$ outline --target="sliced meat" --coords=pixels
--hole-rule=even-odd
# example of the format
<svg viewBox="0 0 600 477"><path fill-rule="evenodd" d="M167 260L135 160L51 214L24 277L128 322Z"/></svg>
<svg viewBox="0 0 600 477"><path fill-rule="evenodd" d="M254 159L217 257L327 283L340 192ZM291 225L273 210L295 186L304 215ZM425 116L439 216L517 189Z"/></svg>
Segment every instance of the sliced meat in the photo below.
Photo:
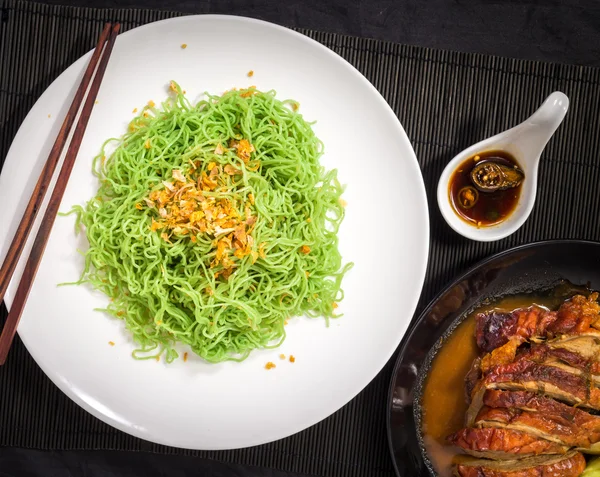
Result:
<svg viewBox="0 0 600 477"><path fill-rule="evenodd" d="M600 306L597 302L598 297L598 293L592 293L588 298L581 295L577 295L563 303L558 311L556 320L549 324L547 328L547 332L553 334L567 334L571 335L584 333L600 324Z"/></svg>
<svg viewBox="0 0 600 477"><path fill-rule="evenodd" d="M488 313L481 313L476 316L476 338L478 347L485 352L490 352L499 347L505 344L512 338L520 344L536 336L543 336L548 325L557 319L557 313L538 306L533 306L526 309L520 309L510 312L493 311Z"/></svg>
<svg viewBox="0 0 600 477"><path fill-rule="evenodd" d="M465 428L449 436L448 440L453 444L461 448L467 453L476 457L490 458L499 460L520 458L544 454L564 454L569 451L569 447L522 432L510 429L498 428Z"/></svg>
<svg viewBox="0 0 600 477"><path fill-rule="evenodd" d="M473 392L476 387L481 376L481 358L476 358L473 362L470 369L465 377L465 389L466 401L467 403L471 402Z"/></svg>
<svg viewBox="0 0 600 477"><path fill-rule="evenodd" d="M487 373L491 369L496 366L501 365L508 364L514 361L517 355L518 348L521 343L517 339L511 338L508 342L488 353L481 359L481 364L480 368L483 373Z"/></svg>
<svg viewBox="0 0 600 477"><path fill-rule="evenodd" d="M579 477L586 467L586 462L582 454L577 452L571 452L563 456L539 456L518 460L493 461L489 460L474 460L458 464L455 469L455 475L458 477Z"/></svg>
<svg viewBox="0 0 600 477"><path fill-rule="evenodd" d="M600 391L585 374L573 368L556 364L552 365L542 364L526 359L521 359L509 364L497 366L485 376L480 385L488 389L519 390L540 392L569 404L574 404L593 409L600 410Z"/></svg>
<svg viewBox="0 0 600 477"><path fill-rule="evenodd" d="M484 396L488 391L486 387L482 381L479 381L476 385L472 392L470 401L469 405L465 414L465 425L468 427L474 426L473 425L477 416L484 405Z"/></svg>
<svg viewBox="0 0 600 477"><path fill-rule="evenodd" d="M475 427L491 427L515 430L525 432L531 435L560 444L583 449L590 448L600 441L600 418L579 410L561 404L556 407L552 405L553 400L546 398L537 399L533 398L527 403L536 410L525 410L514 408L497 408L483 407L475 421Z"/></svg>
<svg viewBox="0 0 600 477"><path fill-rule="evenodd" d="M547 341L548 347L565 349L576 353L588 359L593 359L600 360L599 353L600 355L600 334L593 329L589 332L580 334L581 335L563 335L554 339Z"/></svg>
<svg viewBox="0 0 600 477"><path fill-rule="evenodd" d="M595 381L600 383L600 362L597 362L595 358L588 358L572 350L555 346L551 346L547 343L541 344L534 344L529 348L521 350L516 355L515 361L523 359L529 360L539 364L546 364L564 369L575 374L585 374Z"/></svg>
<svg viewBox="0 0 600 477"><path fill-rule="evenodd" d="M535 305L525 309L520 309L510 312L495 311L478 314L476 318L476 338L478 347L483 351L488 353L514 339L520 344L533 339L544 339L555 336L568 335L595 334L600 338L600 332L596 329L600 328L600 306L597 302L598 293L593 293L588 297L577 295L563 303L558 311L554 312Z"/></svg>
<svg viewBox="0 0 600 477"><path fill-rule="evenodd" d="M520 391L486 390L482 400L484 405L493 408L513 408L532 411L560 413L567 415L571 413L585 412L534 392ZM592 416L599 419L600 417Z"/></svg>

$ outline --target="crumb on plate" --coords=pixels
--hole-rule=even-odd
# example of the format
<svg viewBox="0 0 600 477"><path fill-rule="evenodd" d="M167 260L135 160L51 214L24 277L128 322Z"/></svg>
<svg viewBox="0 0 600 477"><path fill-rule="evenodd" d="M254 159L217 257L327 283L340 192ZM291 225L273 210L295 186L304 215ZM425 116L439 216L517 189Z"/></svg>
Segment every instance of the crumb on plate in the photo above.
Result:
<svg viewBox="0 0 600 477"><path fill-rule="evenodd" d="M272 362L267 362L265 366L265 369L269 370L276 367L276 365Z"/></svg>
<svg viewBox="0 0 600 477"><path fill-rule="evenodd" d="M247 74L248 77L252 77L254 75L254 71L252 70L250 70Z"/></svg>
<svg viewBox="0 0 600 477"><path fill-rule="evenodd" d="M188 354L186 351L183 356L183 360L185 363L188 359Z"/></svg>
<svg viewBox="0 0 600 477"><path fill-rule="evenodd" d="M294 363L296 359L294 359L296 358L292 355L289 356L289 361L292 363Z"/></svg>
<svg viewBox="0 0 600 477"><path fill-rule="evenodd" d="M115 343L113 341L109 341L108 344L111 346L115 346Z"/></svg>
<svg viewBox="0 0 600 477"><path fill-rule="evenodd" d="M286 358L285 354L280 354L279 357L280 359L285 360Z"/></svg>
<svg viewBox="0 0 600 477"><path fill-rule="evenodd" d="M185 43L181 44L181 48L184 49L188 48L187 47L187 45L188 44Z"/></svg>

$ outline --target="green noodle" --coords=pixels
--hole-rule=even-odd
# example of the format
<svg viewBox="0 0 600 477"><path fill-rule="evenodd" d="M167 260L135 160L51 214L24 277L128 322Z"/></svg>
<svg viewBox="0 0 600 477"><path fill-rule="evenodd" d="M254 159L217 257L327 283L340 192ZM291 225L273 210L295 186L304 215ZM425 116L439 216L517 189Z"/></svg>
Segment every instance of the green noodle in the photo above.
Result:
<svg viewBox="0 0 600 477"><path fill-rule="evenodd" d="M150 103L131 123L128 132L122 138L108 140L94 161L94 170L101 182L97 195L83 207L76 206L77 223L85 227L89 248L85 253L85 269L78 283L89 283L112 299L105 312L124 321L139 346L133 354L136 359L158 358L163 352L168 363L179 356L174 346L178 342L189 345L193 352L210 362L245 359L253 349L278 347L285 338L285 322L295 316L324 317L326 321L341 316L335 313L336 302L342 299L341 280L351 264L342 265L337 235L345 211L339 199L343 191L335 170L326 171L319 162L323 147L310 126L296 110L297 102L277 100L273 91L234 90L217 97L209 95L194 106L189 102L176 84L172 83L176 93L159 108ZM214 258L213 237L198 233L195 244L188 235L173 235L168 242L149 226L158 216L155 209L139 206L152 190L157 190L176 168L188 172L194 160L204 169L209 162L234 165L243 174L232 177L230 190L223 194L245 201L252 192L257 220L253 233L255 250L262 242L265 254L254 261L251 256L235 259L235 270L229 277L215 276L223 267L210 267ZM233 138L247 138L256 149L247 165L229 148L222 154L214 153L218 144L226 144ZM116 149L108 156L108 146L116 143ZM299 251L305 245L310 247L310 254Z"/></svg>

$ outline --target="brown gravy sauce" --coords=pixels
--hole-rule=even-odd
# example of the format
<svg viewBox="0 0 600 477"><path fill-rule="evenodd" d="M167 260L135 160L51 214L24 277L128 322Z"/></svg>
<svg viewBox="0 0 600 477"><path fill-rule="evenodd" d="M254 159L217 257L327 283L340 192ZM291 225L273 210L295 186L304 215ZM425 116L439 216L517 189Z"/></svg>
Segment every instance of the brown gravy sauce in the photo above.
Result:
<svg viewBox="0 0 600 477"><path fill-rule="evenodd" d="M520 198L522 183L516 187L505 190L500 190L493 192L481 192L473 191L478 194L476 204L468 208L461 206L461 192L468 188L474 189L470 176L472 169L478 164L482 164L486 162L494 162L511 167L520 168L515 158L504 151L486 151L469 158L460 164L451 176L449 188L449 197L453 208L459 217L471 225L481 227L495 225L507 219L515 210Z"/></svg>

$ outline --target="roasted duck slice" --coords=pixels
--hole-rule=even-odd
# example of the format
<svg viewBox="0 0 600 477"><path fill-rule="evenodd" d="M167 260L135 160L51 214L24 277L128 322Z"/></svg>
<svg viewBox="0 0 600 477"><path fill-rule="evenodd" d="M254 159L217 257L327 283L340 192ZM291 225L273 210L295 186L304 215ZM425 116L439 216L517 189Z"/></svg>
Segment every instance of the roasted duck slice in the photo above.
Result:
<svg viewBox="0 0 600 477"><path fill-rule="evenodd" d="M518 460L511 460L497 461L481 459L463 462L457 465L454 472L457 477L579 477L586 467L586 462L582 454L577 452L571 452L562 456L539 456Z"/></svg>
<svg viewBox="0 0 600 477"><path fill-rule="evenodd" d="M495 311L478 314L476 318L476 338L478 347L485 352L489 352L507 343L512 339L520 344L526 341L538 339L550 339L556 336L590 334L600 338L600 306L597 302L598 293L593 293L587 298L582 295L577 295L563 303L558 311L554 312L535 305L525 309L520 309L510 312Z"/></svg>
<svg viewBox="0 0 600 477"><path fill-rule="evenodd" d="M520 344L536 336L543 336L548 325L556 320L557 313L535 305L525 309L519 309L512 312L508 312L494 311L486 313L481 313L476 316L476 339L478 347L485 352L490 352L508 342L512 339Z"/></svg>
<svg viewBox="0 0 600 477"><path fill-rule="evenodd" d="M587 298L581 295L577 295L563 303L560 307L557 313L557 319L548 325L547 332L553 335L560 335L564 334L573 335L581 334L600 326L600 306L597 302L598 296L597 292L591 294Z"/></svg>
<svg viewBox="0 0 600 477"><path fill-rule="evenodd" d="M564 445L594 452L598 450L600 438L600 418L579 410L564 405L556 406L552 405L553 400L546 398L541 398L540 400L530 399L530 405L536 405L536 410L525 410L513 408L497 408L483 407L475 421L475 427L511 429L527 433L533 436L537 437Z"/></svg>
<svg viewBox="0 0 600 477"><path fill-rule="evenodd" d="M467 428L462 429L448 437L449 442L461 448L467 453L476 457L488 458L498 460L521 458L545 454L566 454L571 447L540 438L530 434L512 429L500 428Z"/></svg>
<svg viewBox="0 0 600 477"><path fill-rule="evenodd" d="M487 390L484 394L482 401L483 405L493 408L513 408L530 411L547 412L559 413L565 416L569 416L574 413L582 412L596 419L600 419L600 416L594 416L578 409L555 400L535 392L519 391ZM574 415L573 419L577 418Z"/></svg>
<svg viewBox="0 0 600 477"><path fill-rule="evenodd" d="M563 337L546 342L534 343L528 348L518 349L519 343L514 339L488 353L482 358L480 367L482 372L486 373L495 366L508 364L518 359L526 358L539 363L561 362L581 370L594 374L600 374L600 336L580 335L571 336L563 335Z"/></svg>
<svg viewBox="0 0 600 477"><path fill-rule="evenodd" d="M596 331L592 330L589 334L585 333L577 335L563 335L557 338L547 341L546 344L549 348L554 349L569 351L576 354L592 363L596 363L600 362L600 337Z"/></svg>
<svg viewBox="0 0 600 477"><path fill-rule="evenodd" d="M588 375L577 369L557 363L550 364L540 364L528 359L521 359L509 364L497 366L490 371L478 384L474 394L481 393L481 388L539 392L569 404L600 410L600 391Z"/></svg>

